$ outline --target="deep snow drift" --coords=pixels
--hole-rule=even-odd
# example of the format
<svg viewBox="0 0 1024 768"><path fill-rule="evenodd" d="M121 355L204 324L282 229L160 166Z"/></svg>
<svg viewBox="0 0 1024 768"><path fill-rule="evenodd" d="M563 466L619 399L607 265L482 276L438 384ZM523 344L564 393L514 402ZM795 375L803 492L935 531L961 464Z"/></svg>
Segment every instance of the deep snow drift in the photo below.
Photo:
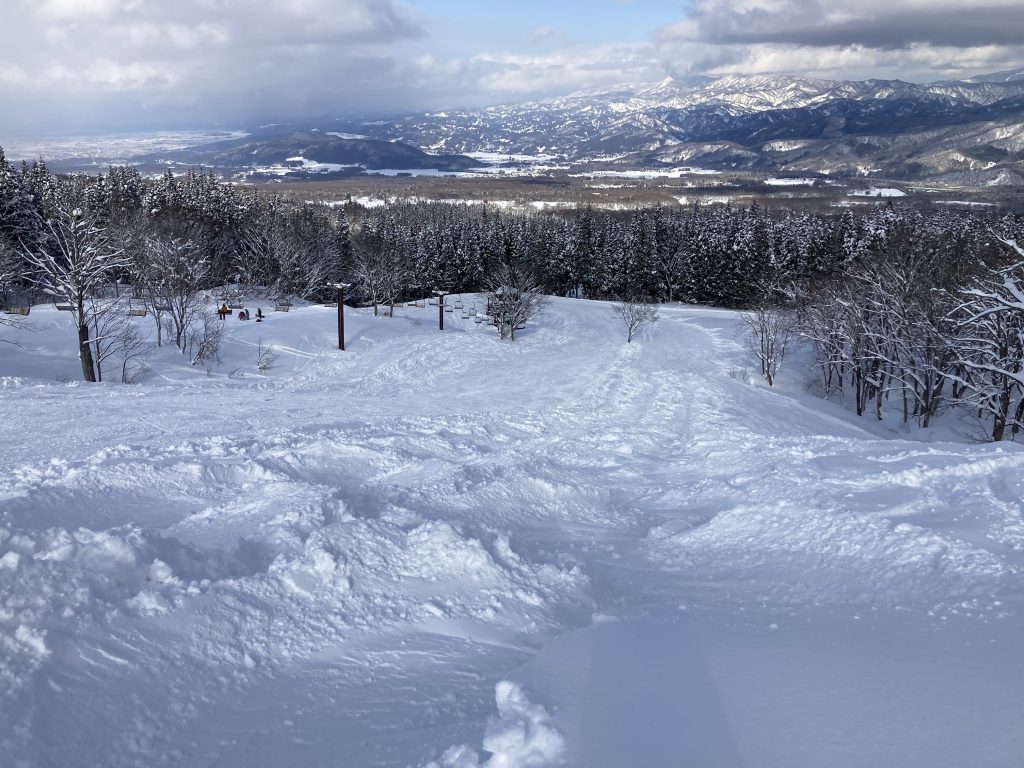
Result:
<svg viewBox="0 0 1024 768"><path fill-rule="evenodd" d="M909 441L873 435L838 408L801 395L795 369L781 394L748 379L734 314L671 307L631 345L608 304L554 299L547 313L513 344L456 313L438 333L435 310L403 308L395 319L350 311L348 352L337 352L332 309L304 305L259 324L230 320L220 367L209 373L162 349L137 385L79 385L68 318L49 307L34 308L20 348L0 344L0 593L0 764L15 766L422 766L503 768L661 766L898 766L1019 768L1024 750L1024 674L1022 602L1024 455L1020 447ZM260 342L278 355L270 371L256 370Z"/></svg>

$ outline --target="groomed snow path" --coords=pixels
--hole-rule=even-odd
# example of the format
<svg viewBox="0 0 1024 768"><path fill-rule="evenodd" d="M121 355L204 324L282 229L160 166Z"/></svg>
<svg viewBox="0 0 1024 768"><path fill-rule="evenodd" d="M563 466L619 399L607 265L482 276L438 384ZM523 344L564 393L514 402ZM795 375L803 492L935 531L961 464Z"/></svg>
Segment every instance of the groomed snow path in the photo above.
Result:
<svg viewBox="0 0 1024 768"><path fill-rule="evenodd" d="M546 315L513 344L456 317L442 336L429 310L406 309L395 319L349 314L350 351L336 352L330 310L302 306L261 326L232 324L221 372L247 366L248 375L201 377L164 367L139 386L87 386L24 378L0 379L0 763L4 766L238 766L449 766L622 768L651 766L1020 768L1024 753L1023 452L1020 447L913 442L875 437L834 407L751 383L730 312L665 308L660 323L629 346L608 304L554 299ZM266 377L254 373L256 332L278 347L279 361Z"/></svg>

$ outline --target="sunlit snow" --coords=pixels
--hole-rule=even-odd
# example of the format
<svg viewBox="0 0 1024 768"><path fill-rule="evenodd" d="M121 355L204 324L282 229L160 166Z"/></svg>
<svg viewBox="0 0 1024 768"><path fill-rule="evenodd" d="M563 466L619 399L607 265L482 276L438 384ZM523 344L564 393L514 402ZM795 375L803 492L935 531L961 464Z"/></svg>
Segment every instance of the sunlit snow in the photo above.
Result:
<svg viewBox="0 0 1024 768"><path fill-rule="evenodd" d="M557 299L511 343L456 310L438 332L436 308L398 307L394 318L347 309L348 350L338 352L335 309L297 302L282 314L267 299L249 298L269 316L261 323L228 318L220 365L196 366L167 346L155 352L137 384L79 384L70 317L48 305L32 308L32 330L3 332L22 346L0 345L0 761L6 766L441 766L445 767L802 766L1008 767L1024 753L1024 667L1021 663L1024 453L1019 445L966 444L952 432L900 434L807 395L796 360L773 390L753 377L735 313L671 305L630 344L607 303ZM260 345L278 356L268 371L256 367ZM468 294L457 299L480 312L484 298Z"/></svg>

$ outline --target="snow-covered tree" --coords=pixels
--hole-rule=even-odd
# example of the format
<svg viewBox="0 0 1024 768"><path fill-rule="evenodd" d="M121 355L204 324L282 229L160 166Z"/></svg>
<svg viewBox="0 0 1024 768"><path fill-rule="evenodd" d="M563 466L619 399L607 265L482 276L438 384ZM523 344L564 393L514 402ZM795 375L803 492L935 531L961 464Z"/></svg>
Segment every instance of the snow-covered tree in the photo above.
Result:
<svg viewBox="0 0 1024 768"><path fill-rule="evenodd" d="M501 338L515 339L515 331L527 322L539 315L547 304L547 298L542 294L540 283L528 268L516 265L502 264L488 276L488 295L487 302L488 312L499 331Z"/></svg>
<svg viewBox="0 0 1024 768"><path fill-rule="evenodd" d="M68 204L58 205L44 226L49 238L45 245L35 248L25 245L24 258L33 271L30 280L46 294L70 307L77 331L79 354L84 380L95 383L97 377L90 339L90 324L92 319L90 299L99 295L103 286L108 284L112 274L128 267L129 263L121 248L112 242L106 230L98 224L96 214Z"/></svg>
<svg viewBox="0 0 1024 768"><path fill-rule="evenodd" d="M173 328L175 344L182 352L186 352L193 323L206 302L202 292L207 285L208 265L195 242L186 236L158 235L148 238L145 249L146 267L142 276L142 287L148 308L152 311L157 323L158 341L160 337L163 317L169 317Z"/></svg>
<svg viewBox="0 0 1024 768"><path fill-rule="evenodd" d="M953 314L959 331L955 344L957 373L951 374L960 386L961 398L991 420L990 438L994 441L1004 440L1008 428L1014 437L1024 428L1024 252L1015 240L1004 240L1005 245L1021 259L1005 266L987 270L968 288L961 292L962 301Z"/></svg>
<svg viewBox="0 0 1024 768"><path fill-rule="evenodd" d="M381 304L393 306L400 298L409 281L409 272L406 267L402 252L389 239L389 232L363 225L354 239L354 255L352 273L357 288L368 303L372 304L375 317Z"/></svg>

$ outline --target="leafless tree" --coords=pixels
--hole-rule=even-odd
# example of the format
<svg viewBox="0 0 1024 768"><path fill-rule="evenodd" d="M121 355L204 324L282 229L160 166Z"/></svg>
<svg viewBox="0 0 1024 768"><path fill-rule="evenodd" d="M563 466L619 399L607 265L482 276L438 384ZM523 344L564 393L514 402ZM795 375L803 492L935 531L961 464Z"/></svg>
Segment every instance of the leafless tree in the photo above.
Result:
<svg viewBox="0 0 1024 768"><path fill-rule="evenodd" d="M261 338L258 343L257 356L257 369L261 372L265 372L273 367L277 359L277 355L272 346L264 345Z"/></svg>
<svg viewBox="0 0 1024 768"><path fill-rule="evenodd" d="M92 334L91 343L94 349L94 360L98 382L102 382L107 361L112 360L120 360L121 379L123 383L131 379L130 374L142 357L148 353L150 346L139 329L135 318L128 315L129 302L124 297L116 298L90 297L89 302L89 311Z"/></svg>
<svg viewBox="0 0 1024 768"><path fill-rule="evenodd" d="M184 353L188 345L191 328L198 314L207 302L201 291L207 281L208 265L195 241L181 237L165 236L148 238L146 244L148 261L143 277L147 306L153 313L157 324L158 346L161 340L163 318L168 315L172 322L176 346Z"/></svg>
<svg viewBox="0 0 1024 768"><path fill-rule="evenodd" d="M689 260L689 253L681 246L659 248L655 250L652 266L662 283L669 303L673 301Z"/></svg>
<svg viewBox="0 0 1024 768"><path fill-rule="evenodd" d="M106 230L100 226L95 215L65 204L58 205L53 215L45 224L49 237L49 243L37 248L24 247L24 257L33 272L31 279L42 291L71 307L77 330L79 354L85 381L94 382L97 378L90 340L90 320L89 299L97 295L112 273L128 268L128 260L121 249L112 242Z"/></svg>
<svg viewBox="0 0 1024 768"><path fill-rule="evenodd" d="M93 347L93 355L97 381L102 382L105 363L118 352L120 339L131 321L126 315L127 303L117 298L106 298L99 296L92 296L87 300L92 334L90 341Z"/></svg>
<svg viewBox="0 0 1024 768"><path fill-rule="evenodd" d="M543 295L541 283L533 272L524 267L517 265L501 264L487 278L488 296L488 311L499 331L501 338L515 339L515 331L540 314L548 303L547 297Z"/></svg>
<svg viewBox="0 0 1024 768"><path fill-rule="evenodd" d="M225 325L209 307L203 307L196 318L197 322L190 326L188 346L192 366L203 362L207 367L208 372L215 365L220 363L219 351L225 328Z"/></svg>
<svg viewBox="0 0 1024 768"><path fill-rule="evenodd" d="M358 287L373 306L376 317L382 304L391 306L393 315L393 306L398 299L405 283L406 271L397 255L385 248L378 241L360 242L354 261L353 276Z"/></svg>
<svg viewBox="0 0 1024 768"><path fill-rule="evenodd" d="M744 315L743 320L746 326L746 347L759 361L762 374L769 386L773 386L777 375L784 361L788 348L798 333L795 315L792 311L779 306L763 302Z"/></svg>
<svg viewBox="0 0 1024 768"><path fill-rule="evenodd" d="M999 442L1005 438L1007 428L1014 437L1024 428L1024 251L1014 240L1003 240L1005 244L1022 259L1001 268L989 269L977 278L972 287L961 292L962 301L953 313L959 333L955 341L956 365L949 375L958 386L962 401L971 405L991 420L990 440Z"/></svg>
<svg viewBox="0 0 1024 768"><path fill-rule="evenodd" d="M132 383L140 371L144 369L143 358L151 351L152 347L136 323L129 323L122 332L119 339L119 351L121 359L121 383Z"/></svg>
<svg viewBox="0 0 1024 768"><path fill-rule="evenodd" d="M631 343L632 339L642 324L655 323L658 319L657 307L648 303L627 300L613 305L613 309L617 317L621 318L627 329L627 343Z"/></svg>
<svg viewBox="0 0 1024 768"><path fill-rule="evenodd" d="M234 256L234 265L237 271L237 279L244 292L251 293L258 286L266 286L271 276L279 273L280 265L289 263L290 256L293 252L276 213L267 213L246 225L242 233L241 243Z"/></svg>

